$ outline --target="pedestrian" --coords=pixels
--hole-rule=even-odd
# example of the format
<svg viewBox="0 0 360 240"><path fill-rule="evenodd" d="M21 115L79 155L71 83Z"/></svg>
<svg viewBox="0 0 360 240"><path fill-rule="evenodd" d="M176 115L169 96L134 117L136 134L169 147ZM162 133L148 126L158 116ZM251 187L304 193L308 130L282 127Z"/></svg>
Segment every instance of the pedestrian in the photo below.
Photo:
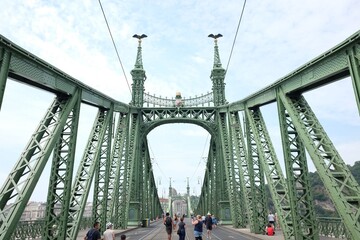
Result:
<svg viewBox="0 0 360 240"><path fill-rule="evenodd" d="M197 215L195 219L192 219L192 225L194 225L194 232L195 240L202 240L203 224L202 217L201 215Z"/></svg>
<svg viewBox="0 0 360 240"><path fill-rule="evenodd" d="M216 228L217 224L217 220L215 216L213 215L211 216L212 220L213 228Z"/></svg>
<svg viewBox="0 0 360 240"><path fill-rule="evenodd" d="M121 240L126 240L126 235L121 235Z"/></svg>
<svg viewBox="0 0 360 240"><path fill-rule="evenodd" d="M273 212L269 212L268 219L268 223L269 223L273 226L274 226L275 216L271 213Z"/></svg>
<svg viewBox="0 0 360 240"><path fill-rule="evenodd" d="M113 224L110 222L106 224L106 230L103 234L103 240L115 240L115 235L113 229L112 231Z"/></svg>
<svg viewBox="0 0 360 240"><path fill-rule="evenodd" d="M100 223L99 222L95 222L93 225L93 228L89 230L84 238L84 240L101 240L101 235L99 231L100 227Z"/></svg>
<svg viewBox="0 0 360 240"><path fill-rule="evenodd" d="M178 225L178 229L177 233L179 236L179 240L185 240L186 233L185 228L184 218L182 217L181 216L180 221Z"/></svg>
<svg viewBox="0 0 360 240"><path fill-rule="evenodd" d="M174 233L176 231L176 227L178 222L178 217L175 213L174 218L174 222L173 227Z"/></svg>
<svg viewBox="0 0 360 240"><path fill-rule="evenodd" d="M270 223L268 223L265 229L265 231L266 235L271 236L275 235L275 233L273 225Z"/></svg>
<svg viewBox="0 0 360 240"><path fill-rule="evenodd" d="M163 221L164 225L165 225L166 231L168 235L168 240L171 240L172 231L173 227L173 222L171 218L169 213L166 213L166 215Z"/></svg>
<svg viewBox="0 0 360 240"><path fill-rule="evenodd" d="M212 227L213 224L210 212L209 211L205 219L205 225L207 230L207 234L206 238L209 239L211 239L211 235Z"/></svg>

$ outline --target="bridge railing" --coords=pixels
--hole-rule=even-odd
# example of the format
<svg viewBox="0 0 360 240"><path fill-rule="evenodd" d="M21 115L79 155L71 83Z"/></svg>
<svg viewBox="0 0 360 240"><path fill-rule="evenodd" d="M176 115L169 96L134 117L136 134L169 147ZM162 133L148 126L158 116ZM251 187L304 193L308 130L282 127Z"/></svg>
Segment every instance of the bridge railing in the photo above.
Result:
<svg viewBox="0 0 360 240"><path fill-rule="evenodd" d="M176 99L174 98L164 98L160 96L151 95L148 93L144 93L144 107L175 107L177 106ZM213 106L213 92L209 92L211 93L203 94L200 96L198 96L186 98L185 97L181 98L181 106L191 107L200 106Z"/></svg>
<svg viewBox="0 0 360 240"><path fill-rule="evenodd" d="M318 224L319 230L319 235L322 236L330 237L335 238L349 239L348 236L345 226L341 220L340 218L332 218L320 217L318 218L317 218L319 225Z"/></svg>
<svg viewBox="0 0 360 240"><path fill-rule="evenodd" d="M24 221L20 221L18 224L16 229L11 238L11 240L18 240L29 239L27 240L36 239L41 239L43 231L43 227L45 222L45 220L41 219L42 220ZM80 221L79 225L80 224L79 228L80 230L92 228L93 223L91 218L84 218ZM57 226L53 226L53 236L57 236Z"/></svg>

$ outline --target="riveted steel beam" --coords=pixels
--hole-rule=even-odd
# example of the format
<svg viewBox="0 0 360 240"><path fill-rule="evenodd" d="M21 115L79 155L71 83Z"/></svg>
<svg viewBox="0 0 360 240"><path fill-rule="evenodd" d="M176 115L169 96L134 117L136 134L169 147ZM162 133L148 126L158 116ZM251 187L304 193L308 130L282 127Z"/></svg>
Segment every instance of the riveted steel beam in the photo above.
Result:
<svg viewBox="0 0 360 240"><path fill-rule="evenodd" d="M293 96L287 96L284 94L279 94L280 98L286 109L310 156L324 185L328 192L350 236L352 240L360 239L360 189L359 185L327 135L323 128L303 96L299 95Z"/></svg>
<svg viewBox="0 0 360 240"><path fill-rule="evenodd" d="M35 187L50 155L62 131L70 113L74 107L78 100L76 95L80 92L78 90L73 97L68 98L56 97L39 126L32 136L29 143L6 180L0 192L0 220L2 223L0 227L0 239L2 240L9 239L15 230L16 226ZM9 201L14 199L13 203L9 205Z"/></svg>

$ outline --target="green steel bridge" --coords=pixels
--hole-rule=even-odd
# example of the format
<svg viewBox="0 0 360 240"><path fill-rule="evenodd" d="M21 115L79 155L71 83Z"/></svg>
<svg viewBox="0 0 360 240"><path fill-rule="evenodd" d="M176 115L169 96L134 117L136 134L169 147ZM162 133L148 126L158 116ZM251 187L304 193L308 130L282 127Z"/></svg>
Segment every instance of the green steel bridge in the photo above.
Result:
<svg viewBox="0 0 360 240"><path fill-rule="evenodd" d="M0 193L0 240L9 240L15 231L26 206L47 162L51 161L51 176L47 192L46 216L41 225L42 239L76 239L91 186L94 190L92 217L103 225L110 220L118 228L125 228L138 224L142 219L158 217L162 212L152 169L147 137L150 131L163 124L180 123L195 124L207 130L211 136L206 170L198 206L194 206L194 212L212 212L225 223L239 229L249 226L252 233L262 233L264 224L267 220L267 201L265 191L265 182L269 186L271 197L278 215L285 239L320 239L309 181L308 161L312 161L341 219L349 239L360 240L360 188L303 95L307 91L351 77L357 106L360 112L360 30L331 49L270 85L241 100L230 103L226 101L224 80L226 72L221 63L216 35L214 39L214 64L211 72L212 92L199 97L183 99L179 93L175 98L161 98L144 92L145 71L142 62L142 50L140 37L135 65L132 71L132 98L129 104L120 102L82 83L0 35L0 108L2 104L7 81L13 80L53 93L54 98L35 132L30 136L30 140L3 184ZM261 107L276 102L280 126L285 165L285 173L281 168L261 112ZM98 110L79 166L74 166L75 150L78 135L80 107L86 104ZM52 227L57 226L57 234L53 234ZM118 117L114 122L115 113ZM240 114L245 116L242 121Z"/></svg>

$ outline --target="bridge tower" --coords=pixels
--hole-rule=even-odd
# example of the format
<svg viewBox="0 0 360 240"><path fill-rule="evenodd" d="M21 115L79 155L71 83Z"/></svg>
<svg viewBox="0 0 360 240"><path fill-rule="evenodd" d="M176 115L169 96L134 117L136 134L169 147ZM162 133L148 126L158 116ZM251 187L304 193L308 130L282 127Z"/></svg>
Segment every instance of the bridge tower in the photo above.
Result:
<svg viewBox="0 0 360 240"><path fill-rule="evenodd" d="M136 107L142 107L143 105L144 90L144 83L146 79L146 74L144 68L143 70L142 55L142 48L141 46L142 38L148 37L144 34L140 36L136 34L133 37L138 39L138 48L136 60L134 69L131 72L132 77L133 81L132 88L132 105Z"/></svg>
<svg viewBox="0 0 360 240"><path fill-rule="evenodd" d="M222 66L220 58L219 49L217 43L217 39L223 36L220 34L215 35L211 34L208 36L214 38L214 44L215 42L214 51L214 60L213 69L212 69L210 78L211 78L213 84L212 88L213 92L213 97L214 105L217 106L223 105L226 103L225 94L225 85L224 80L226 72L226 71Z"/></svg>

